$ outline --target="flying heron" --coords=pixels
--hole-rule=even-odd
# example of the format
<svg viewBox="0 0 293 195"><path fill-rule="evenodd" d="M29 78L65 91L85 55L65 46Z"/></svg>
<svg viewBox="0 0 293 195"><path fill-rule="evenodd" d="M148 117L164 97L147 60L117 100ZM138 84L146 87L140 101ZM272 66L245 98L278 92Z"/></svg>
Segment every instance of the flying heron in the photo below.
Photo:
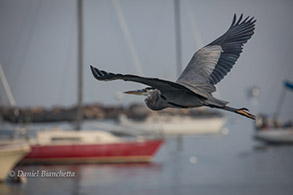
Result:
<svg viewBox="0 0 293 195"><path fill-rule="evenodd" d="M148 107L153 110L161 110L169 107L178 108L191 108L203 106L206 106L225 110L239 114L255 120L255 116L249 112L247 108L241 108L239 109L227 106L228 102L217 99L211 93L216 91L215 85L224 78L224 77L231 69L239 57L245 43L250 39L254 32L256 20L252 17L247 16L244 20L242 13L238 20L235 13L234 15L232 23L228 30L221 36L209 44L197 51L193 56L187 66L181 74L176 82L155 78L140 77L140 76L125 74L116 74L100 70L92 66L90 66L94 77L98 80L103 81L121 80L141 83L150 87L138 90L123 92L128 94L143 95L147 96L145 102Z"/></svg>

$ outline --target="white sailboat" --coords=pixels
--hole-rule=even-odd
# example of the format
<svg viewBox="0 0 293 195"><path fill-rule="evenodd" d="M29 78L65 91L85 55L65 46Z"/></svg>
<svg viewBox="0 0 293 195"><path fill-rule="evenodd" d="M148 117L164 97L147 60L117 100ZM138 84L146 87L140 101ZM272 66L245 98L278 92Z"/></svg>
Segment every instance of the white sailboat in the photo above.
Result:
<svg viewBox="0 0 293 195"><path fill-rule="evenodd" d="M267 130L263 130L259 131L255 134L255 139L259 140L264 141L267 143L276 144L293 144L293 127L289 128L279 128Z"/></svg>
<svg viewBox="0 0 293 195"><path fill-rule="evenodd" d="M148 139L133 139L131 140L123 139L104 131L96 129L90 131L82 129L83 113L82 98L83 100L83 75L82 71L83 63L83 0L77 0L78 26L78 81L77 85L78 91L78 95L76 125L76 130L54 129L50 129L46 131L39 132L35 140L32 140L32 151L24 157L23 162L26 163L70 164L75 163L108 163L145 162L149 162L163 142L162 138Z"/></svg>
<svg viewBox="0 0 293 195"><path fill-rule="evenodd" d="M265 115L260 115L257 117L255 127L256 131L254 137L255 139L271 144L293 144L293 120L286 122L288 123L282 123L278 118L280 117L278 117L281 111L286 93L286 89L293 91L293 82L287 81L285 81L284 84L284 88L283 88L275 114L273 117L269 117Z"/></svg>
<svg viewBox="0 0 293 195"><path fill-rule="evenodd" d="M3 182L6 178L9 172L30 150L30 146L22 140L0 140L0 182ZM5 90L9 100L12 107L16 108L16 105L15 101L13 97L9 86L1 64L0 65L0 77ZM10 176L14 176L13 172L11 172ZM15 114L17 114L17 110L15 110Z"/></svg>

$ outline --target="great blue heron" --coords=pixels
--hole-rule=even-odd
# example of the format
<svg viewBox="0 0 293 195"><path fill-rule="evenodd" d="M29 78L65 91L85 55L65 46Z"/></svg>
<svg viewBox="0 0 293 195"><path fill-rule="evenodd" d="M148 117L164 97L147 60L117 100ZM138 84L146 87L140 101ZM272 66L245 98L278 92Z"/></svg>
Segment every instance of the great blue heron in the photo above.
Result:
<svg viewBox="0 0 293 195"><path fill-rule="evenodd" d="M91 66L91 70L95 78L102 81L108 81L120 79L126 81L131 81L140 83L151 86L140 90L124 92L128 94L146 95L145 103L151 110L161 110L168 107L183 108L191 108L205 106L221 109L236 113L255 120L255 116L248 112L248 109L244 108L237 109L232 107L227 106L228 102L217 99L211 93L216 91L215 85L224 78L224 77L231 69L239 57L242 50L243 45L250 39L254 32L255 26L255 21L254 17L247 17L242 21L243 15L241 15L237 21L236 14L234 15L232 23L229 29L221 36L206 46L198 50L193 56L185 69L176 82L169 81L156 78L149 78L126 74L116 74L103 71Z"/></svg>

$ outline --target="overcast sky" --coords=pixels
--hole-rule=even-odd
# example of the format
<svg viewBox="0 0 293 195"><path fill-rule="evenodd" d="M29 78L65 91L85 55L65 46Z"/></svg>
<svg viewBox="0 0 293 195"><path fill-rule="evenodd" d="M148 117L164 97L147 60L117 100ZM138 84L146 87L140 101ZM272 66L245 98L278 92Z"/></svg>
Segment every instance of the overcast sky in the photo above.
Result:
<svg viewBox="0 0 293 195"><path fill-rule="evenodd" d="M257 19L255 33L245 46L242 54L232 70L217 86L221 98L230 102L230 106L241 107L250 107L250 102L247 97L247 90L254 85L261 88L261 95L259 101L259 110L263 112L274 112L282 89L282 83L284 79L293 80L292 46L293 42L293 0L250 0L246 1L240 0L180 0L181 9L183 64L187 64L194 52L200 47L209 43L224 33L231 24L234 13L253 16ZM72 105L76 103L77 63L77 49L76 2L72 0L0 0L0 62L3 67L16 102L20 106L33 106L37 105L49 107L53 105ZM98 102L108 104L119 103L115 98L116 93L142 87L142 85L117 81L104 83L93 79L88 65L92 64L107 71L136 74L137 72L120 25L113 1L109 0L84 0L84 39L84 103ZM175 40L174 35L174 13L173 0L121 0L120 4L135 48L142 65L144 75L172 80L176 80ZM293 102L293 93L288 92L285 99L283 112L292 114ZM132 101L139 102L144 102L142 97L124 95L120 102L125 105ZM0 87L1 104L8 105L8 101L1 82ZM193 26L200 35L200 40L195 41Z"/></svg>

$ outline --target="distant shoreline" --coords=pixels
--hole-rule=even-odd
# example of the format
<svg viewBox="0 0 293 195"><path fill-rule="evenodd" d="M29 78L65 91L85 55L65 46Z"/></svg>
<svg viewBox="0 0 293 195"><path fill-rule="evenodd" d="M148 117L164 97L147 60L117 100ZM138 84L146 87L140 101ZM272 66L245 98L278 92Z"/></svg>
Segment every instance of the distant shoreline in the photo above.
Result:
<svg viewBox="0 0 293 195"><path fill-rule="evenodd" d="M70 107L56 106L52 108L48 109L40 106L34 107L18 108L4 107L0 107L0 120L15 123L53 122L68 121L75 121L76 117L77 107L75 106ZM119 116L123 114L132 119L137 120L143 120L154 113L154 111L152 111L142 104L132 104L128 106L114 105L107 106L97 103L87 104L83 105L83 118L89 120L94 120L109 119L118 120ZM157 113L164 115L179 115L194 116L198 117L203 116L210 116L208 117L216 116L220 116L221 112L208 109L197 109L166 109Z"/></svg>

